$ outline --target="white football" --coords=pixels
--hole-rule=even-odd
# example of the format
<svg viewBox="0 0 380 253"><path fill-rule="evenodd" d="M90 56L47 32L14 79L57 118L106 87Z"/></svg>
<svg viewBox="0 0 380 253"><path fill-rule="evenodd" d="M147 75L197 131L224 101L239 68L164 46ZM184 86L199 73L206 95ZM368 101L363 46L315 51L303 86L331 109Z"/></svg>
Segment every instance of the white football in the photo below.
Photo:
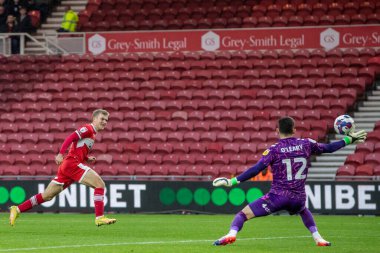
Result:
<svg viewBox="0 0 380 253"><path fill-rule="evenodd" d="M355 131L355 124L354 120L351 116L347 115L339 115L335 120L334 124L334 128L336 133L344 135L348 135L351 131Z"/></svg>

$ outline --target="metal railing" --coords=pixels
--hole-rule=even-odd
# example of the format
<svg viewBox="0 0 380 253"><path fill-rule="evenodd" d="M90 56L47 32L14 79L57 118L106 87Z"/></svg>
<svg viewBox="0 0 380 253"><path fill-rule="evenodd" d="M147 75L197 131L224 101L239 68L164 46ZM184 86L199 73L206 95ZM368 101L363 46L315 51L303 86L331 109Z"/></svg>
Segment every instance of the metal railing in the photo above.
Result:
<svg viewBox="0 0 380 253"><path fill-rule="evenodd" d="M54 32L52 33L45 33L43 34L45 41L46 47L50 48L52 50L57 54L84 54L85 52L85 34L83 33L60 33Z"/></svg>
<svg viewBox="0 0 380 253"><path fill-rule="evenodd" d="M12 40L17 40L18 48L13 48L17 50L19 55L24 55L26 47L26 41L29 40L33 42L46 54L66 54L70 53L50 38L45 36L45 41L41 42L31 35L27 33L5 33L0 35L0 54L7 56L12 54Z"/></svg>

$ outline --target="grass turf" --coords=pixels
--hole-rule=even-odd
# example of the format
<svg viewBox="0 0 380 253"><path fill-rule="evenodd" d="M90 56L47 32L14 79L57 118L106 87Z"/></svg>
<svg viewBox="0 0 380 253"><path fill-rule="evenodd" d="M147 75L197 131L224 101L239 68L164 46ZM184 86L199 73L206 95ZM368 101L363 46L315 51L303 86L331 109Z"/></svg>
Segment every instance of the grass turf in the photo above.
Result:
<svg viewBox="0 0 380 253"><path fill-rule="evenodd" d="M235 244L222 247L212 246L212 242L227 232L233 215L141 215L123 214L109 215L118 219L116 224L108 226L96 227L94 223L93 215L83 214L22 214L13 228L8 225L8 214L0 213L0 252L82 252L129 252L133 253L146 252L174 252L178 253L187 252L195 253L220 252L266 252L279 252L283 253L292 252L332 252L336 253L363 252L379 252L380 244L379 236L380 232L380 217L334 216L315 216L321 234L328 240L332 242L333 247L316 247L308 232L304 227L299 216L271 216L252 220L246 223Z"/></svg>

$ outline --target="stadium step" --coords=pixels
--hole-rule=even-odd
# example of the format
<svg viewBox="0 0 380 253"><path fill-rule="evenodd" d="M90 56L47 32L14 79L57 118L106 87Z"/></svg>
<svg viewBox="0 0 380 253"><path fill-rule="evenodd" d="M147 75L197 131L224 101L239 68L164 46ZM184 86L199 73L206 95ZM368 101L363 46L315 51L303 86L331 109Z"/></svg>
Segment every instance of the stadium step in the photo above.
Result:
<svg viewBox="0 0 380 253"><path fill-rule="evenodd" d="M35 33L39 36L44 36L44 34L51 34L56 33L56 29L52 30L53 29L44 29L42 30L43 29L39 30Z"/></svg>
<svg viewBox="0 0 380 253"><path fill-rule="evenodd" d="M316 161L319 162L330 162L328 161L335 162L340 162L345 161L345 157L344 156L340 156L336 155L334 156L320 156L316 157Z"/></svg>
<svg viewBox="0 0 380 253"><path fill-rule="evenodd" d="M61 23L62 21L62 17L49 17L48 19L47 17L47 22L50 23Z"/></svg>
<svg viewBox="0 0 380 253"><path fill-rule="evenodd" d="M32 47L30 48L26 48L25 51L26 54L46 54L46 51L43 49L39 47L39 48Z"/></svg>
<svg viewBox="0 0 380 253"><path fill-rule="evenodd" d="M369 118L365 119L367 118L355 118L355 124L357 127L358 129L359 127L366 128L373 128L374 125L377 120L378 119Z"/></svg>
<svg viewBox="0 0 380 253"><path fill-rule="evenodd" d="M356 128L358 130L373 131L374 125L376 123L367 123L355 122Z"/></svg>
<svg viewBox="0 0 380 253"><path fill-rule="evenodd" d="M380 107L380 100L379 102L375 101L364 101L363 103L363 107L372 107L370 108L374 107L378 107L376 108Z"/></svg>
<svg viewBox="0 0 380 253"><path fill-rule="evenodd" d="M322 173L331 174L335 173L334 169L330 168L318 167L313 167L312 171L310 171L310 173L312 172L314 174L320 174Z"/></svg>
<svg viewBox="0 0 380 253"><path fill-rule="evenodd" d="M344 160L343 162L311 162L312 167L325 167L334 168L334 167L336 168L344 164Z"/></svg>
<svg viewBox="0 0 380 253"><path fill-rule="evenodd" d="M308 180L314 180L312 181L320 180L324 180L322 181L329 180L335 180L335 173L333 174L328 173L318 174L313 174L311 171L308 175Z"/></svg>
<svg viewBox="0 0 380 253"><path fill-rule="evenodd" d="M63 11L56 11L58 12L54 12L50 15L54 18L59 17L63 18L62 17L64 16L65 12Z"/></svg>
<svg viewBox="0 0 380 253"><path fill-rule="evenodd" d="M379 115L380 111L380 102L379 105L375 107L363 107L359 108L359 112L377 112Z"/></svg>
<svg viewBox="0 0 380 253"><path fill-rule="evenodd" d="M357 121L357 118L364 118L369 119L367 118L372 118L377 121L378 120L380 119L380 114L377 112L356 112L354 113L354 117Z"/></svg>
<svg viewBox="0 0 380 253"><path fill-rule="evenodd" d="M33 36L36 40L43 42L45 38L43 35L37 35Z"/></svg>
<svg viewBox="0 0 380 253"><path fill-rule="evenodd" d="M81 5L86 5L88 1L86 0L76 0L72 1L62 1L61 4L64 5L68 5L73 6L78 5L83 6Z"/></svg>
<svg viewBox="0 0 380 253"><path fill-rule="evenodd" d="M42 24L41 28L44 29L57 29L61 26L60 25L59 23L50 23L46 24Z"/></svg>
<svg viewBox="0 0 380 253"><path fill-rule="evenodd" d="M79 12L84 9L84 6L81 5L77 6L73 6L75 5L71 6L72 10L78 13ZM64 12L66 8L66 6L65 6L61 5L63 6L59 6L55 9L58 11Z"/></svg>
<svg viewBox="0 0 380 253"><path fill-rule="evenodd" d="M370 101L380 101L380 96L369 96L368 99Z"/></svg>
<svg viewBox="0 0 380 253"><path fill-rule="evenodd" d="M33 41L27 41L26 44L27 47L32 47L30 48L36 47L37 48L41 48L39 44ZM43 43L45 42L40 41Z"/></svg>
<svg viewBox="0 0 380 253"><path fill-rule="evenodd" d="M347 155L354 153L355 150L351 149L348 149L344 148L342 149L337 151L333 153L325 153L321 155L324 156L338 156L346 158Z"/></svg>

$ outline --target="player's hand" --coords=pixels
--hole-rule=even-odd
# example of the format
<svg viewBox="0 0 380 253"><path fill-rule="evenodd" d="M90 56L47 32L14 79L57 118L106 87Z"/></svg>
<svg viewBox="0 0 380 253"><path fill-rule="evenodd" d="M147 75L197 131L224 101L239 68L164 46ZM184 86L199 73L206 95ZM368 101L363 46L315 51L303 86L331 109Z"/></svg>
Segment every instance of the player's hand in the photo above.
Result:
<svg viewBox="0 0 380 253"><path fill-rule="evenodd" d="M89 158L88 156L87 162L91 163L95 163L96 159L95 157L91 156Z"/></svg>
<svg viewBox="0 0 380 253"><path fill-rule="evenodd" d="M361 130L357 132L350 132L348 135L349 138L351 138L351 143L355 143L354 144L358 143L362 143L366 140L367 136L367 132L365 130Z"/></svg>
<svg viewBox="0 0 380 253"><path fill-rule="evenodd" d="M220 177L213 180L213 186L216 187L223 186L227 187L231 187L232 185L231 179L228 179L224 177Z"/></svg>
<svg viewBox="0 0 380 253"><path fill-rule="evenodd" d="M55 158L55 161L57 165L60 165L62 163L63 159L63 155L59 153Z"/></svg>

